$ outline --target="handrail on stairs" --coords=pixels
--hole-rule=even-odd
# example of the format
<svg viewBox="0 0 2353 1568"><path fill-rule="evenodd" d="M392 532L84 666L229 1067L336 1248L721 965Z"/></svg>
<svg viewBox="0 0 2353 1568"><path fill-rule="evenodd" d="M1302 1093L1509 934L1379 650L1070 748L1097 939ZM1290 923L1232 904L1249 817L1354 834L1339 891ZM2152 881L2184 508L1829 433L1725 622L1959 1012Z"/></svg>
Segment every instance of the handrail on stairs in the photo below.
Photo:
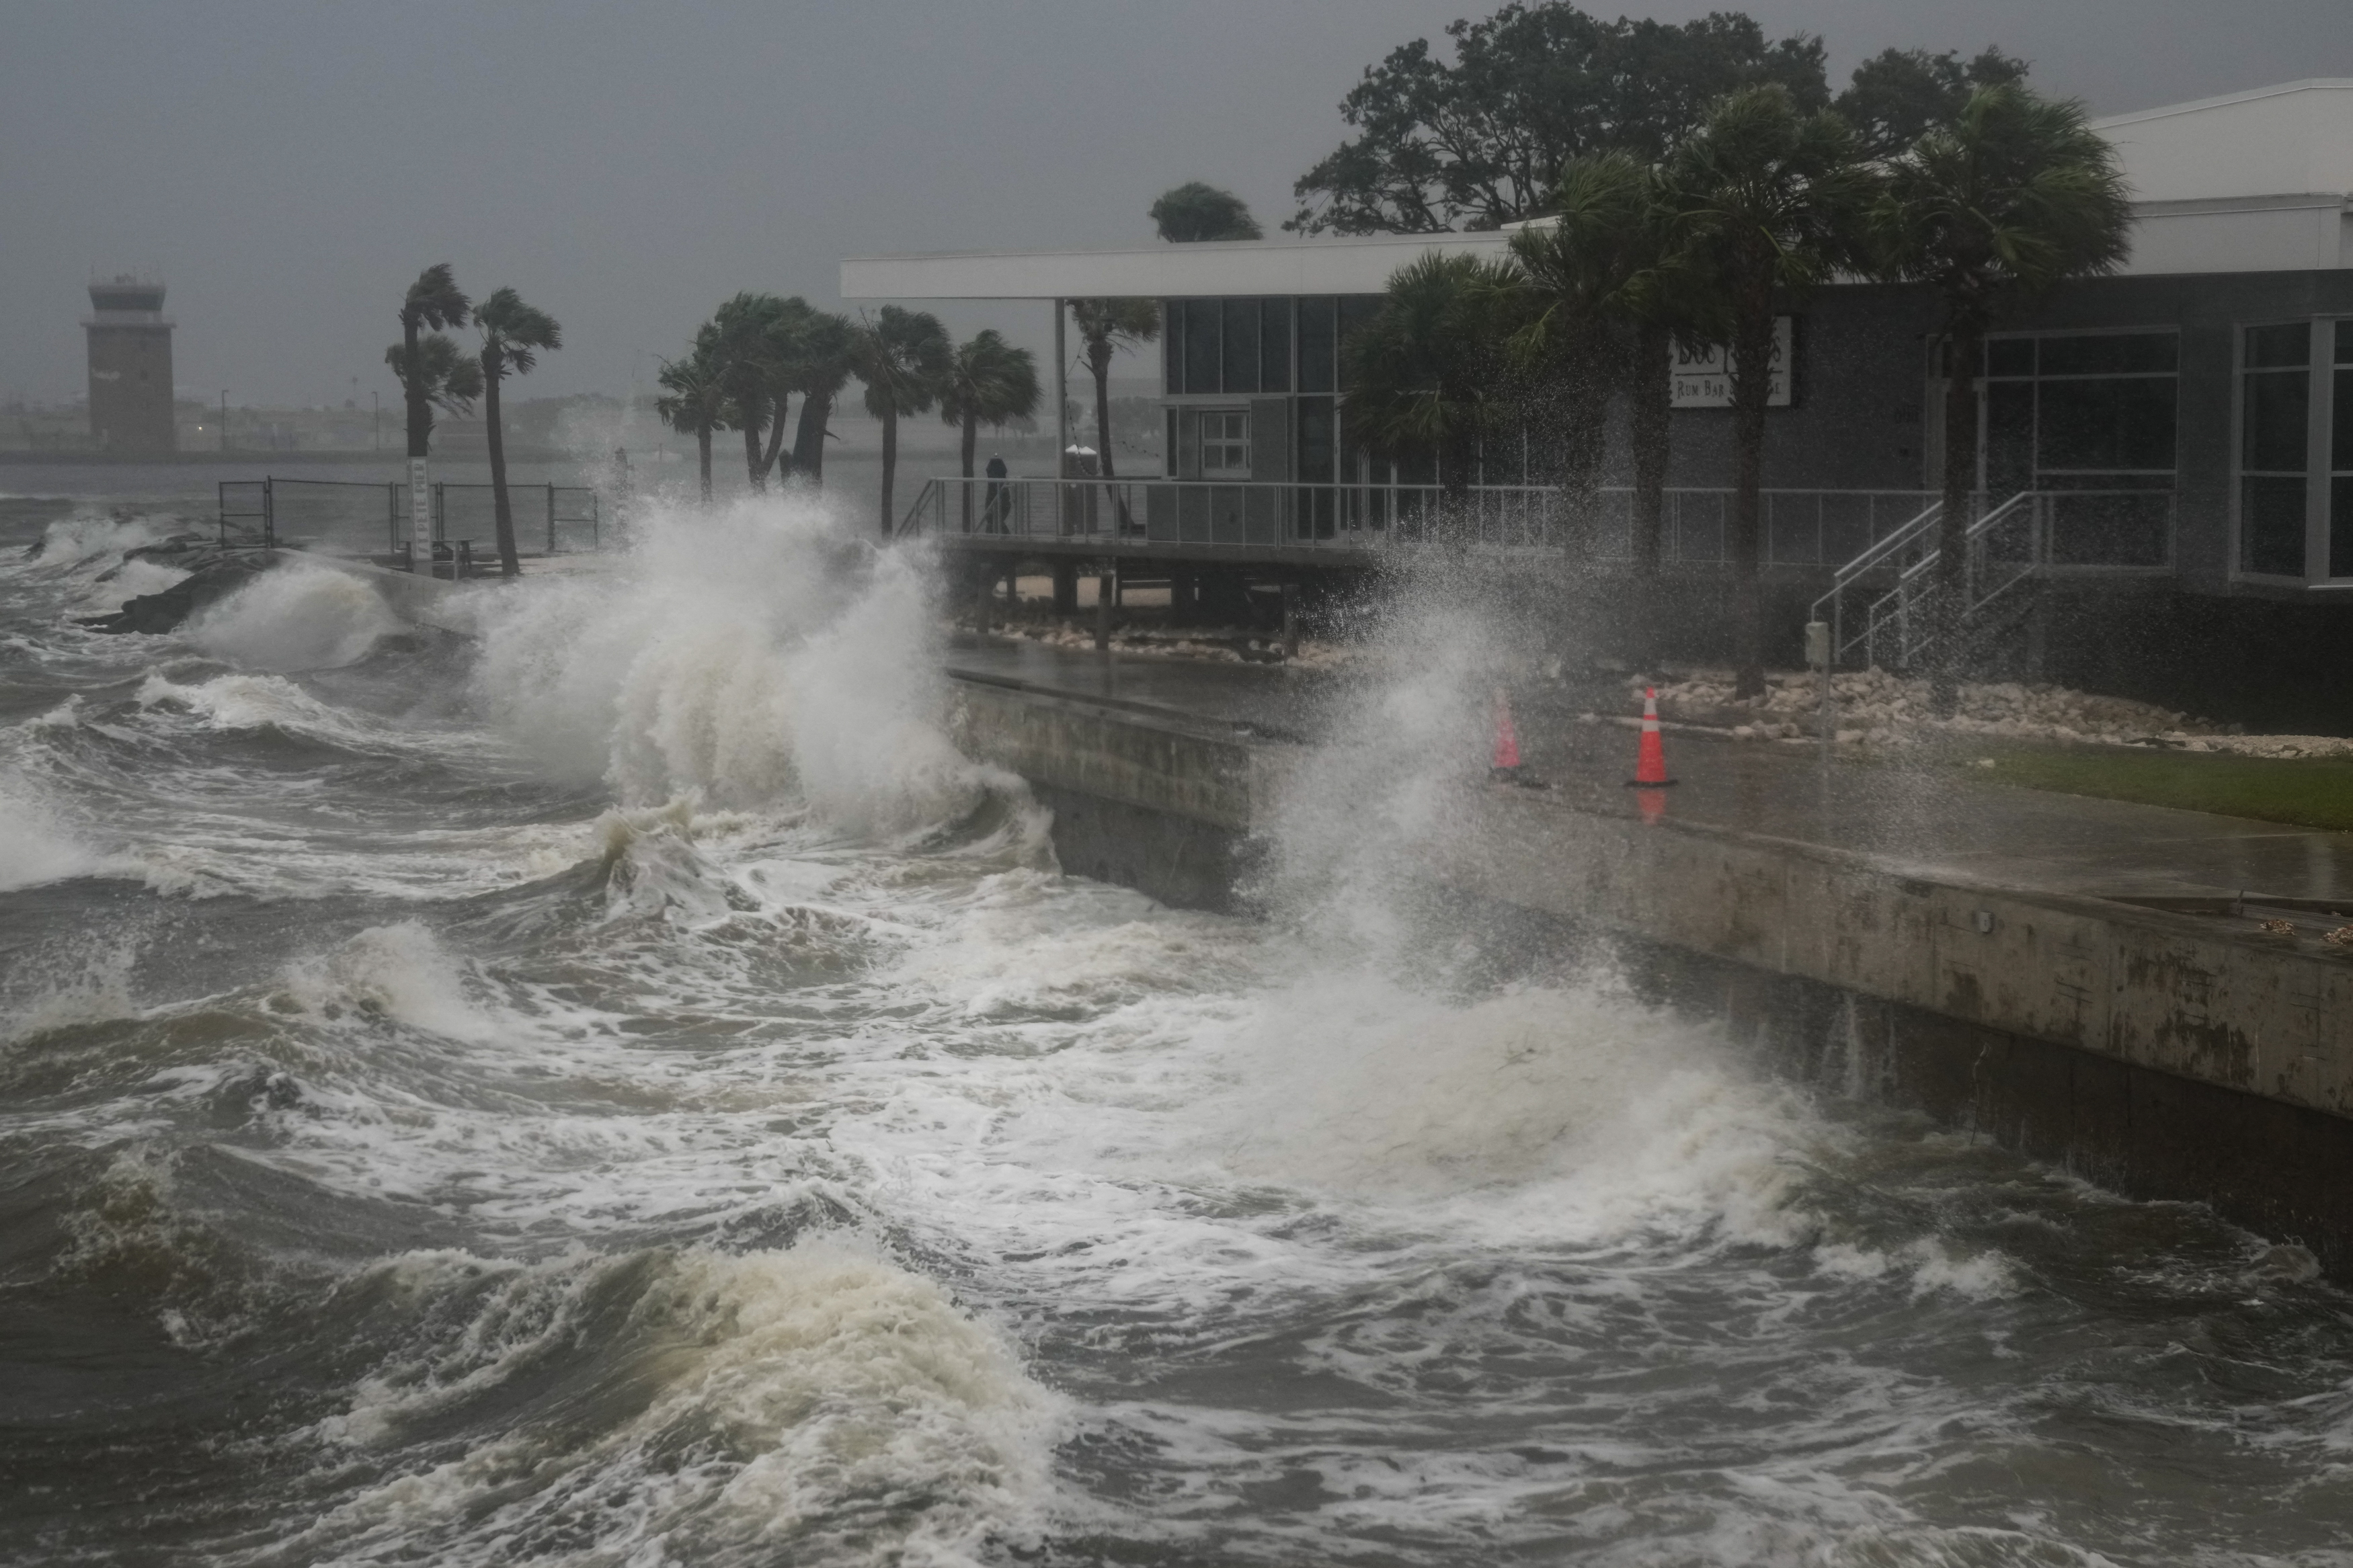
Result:
<svg viewBox="0 0 2353 1568"><path fill-rule="evenodd" d="M920 518L927 507L939 507L944 499L941 480L936 476L926 479L895 528L893 537L898 538L921 533Z"/></svg>
<svg viewBox="0 0 2353 1568"><path fill-rule="evenodd" d="M1837 571L1831 589L1812 604L1810 619L1830 622L1830 663L1835 668L1861 649L1867 663L1877 663L1881 637L1893 636L1897 664L1909 665L1933 645L1934 632L1923 612L1938 589L1931 573L1941 553L1943 504L1939 500ZM1974 519L1964 534L1969 555L1964 567L1965 618L2039 573L2047 563L2047 535L2042 493L2022 489ZM2029 520L2031 534L2017 570L1980 593L1977 583L1989 574L1988 541L1997 530L2015 522L2022 515ZM1908 550L1915 550L1914 557L1897 567L1893 583L1862 608L1862 626L1851 637L1846 630L1847 594Z"/></svg>

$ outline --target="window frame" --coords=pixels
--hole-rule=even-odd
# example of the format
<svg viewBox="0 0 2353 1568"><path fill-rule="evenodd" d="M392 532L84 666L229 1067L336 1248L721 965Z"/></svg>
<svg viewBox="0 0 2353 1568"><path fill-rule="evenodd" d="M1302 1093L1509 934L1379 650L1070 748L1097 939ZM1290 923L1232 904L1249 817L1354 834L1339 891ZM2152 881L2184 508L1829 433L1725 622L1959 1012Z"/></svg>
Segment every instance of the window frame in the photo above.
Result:
<svg viewBox="0 0 2353 1568"><path fill-rule="evenodd" d="M2034 389L2029 415L2029 430L2032 447L2029 472L2037 481L2045 474L2056 476L2108 475L2137 478L2171 477L2178 491L2180 469L2179 437L2180 329L2177 326L2147 325L2079 329L2050 329L1987 334L1984 358L1977 380L1980 400L1991 382L2023 383ZM2046 382L2089 382L2119 380L2171 381L2176 387L2173 466L2164 468L2086 468L2047 467L2042 463L2042 415L2041 387ZM2175 342L2175 368L2164 371L2120 371L2048 373L2041 370L2041 343L2046 340L2098 337L2171 337ZM2036 368L2029 374L1995 373L1989 368L1995 342L2028 342L2036 345ZM1986 410L1981 400L1979 423L1980 436L1978 471L1980 489L1986 484Z"/></svg>
<svg viewBox="0 0 2353 1568"><path fill-rule="evenodd" d="M2353 360L2340 366L2335 351L2339 322L2353 320L2342 312L2240 321L2232 323L2231 458L2229 492L2228 581L2262 586L2342 592L2353 588L2353 574L2330 575L2332 506L2337 478L2348 471L2334 468L2333 437L2337 374L2340 368L2353 370ZM2246 482L2249 478L2288 477L2285 470L2246 468L2248 376L2257 374L2285 375L2296 367L2255 367L2248 365L2248 334L2263 329L2299 324L2307 328L2306 426L2303 556L2300 574L2256 572L2245 567Z"/></svg>
<svg viewBox="0 0 2353 1568"><path fill-rule="evenodd" d="M1203 406L1194 411L1197 423L1200 477L1204 480L1228 481L1250 478L1252 450L1250 409L1246 406ZM1238 452L1240 463L1220 462L1212 464L1212 450L1229 459ZM1217 422L1214 435L1212 422Z"/></svg>
<svg viewBox="0 0 2353 1568"><path fill-rule="evenodd" d="M1978 401L1978 446L1975 472L1979 490L1990 492L1993 384L2026 386L2027 487L2063 496L2072 488L2069 482L2107 478L2109 484L2082 486L2084 495L2145 493L2168 498L2161 558L2154 562L2058 562L2058 540L2046 539L2044 549L2053 556L2043 567L2053 574L2099 575L2168 575L2178 571L2179 500L2181 482L2181 327L2177 323L2158 322L2101 327L2048 327L1986 334L1974 389ZM2125 381L2166 381L2173 386L2172 467L2167 468L2056 468L2043 465L2044 419L2042 388L2045 384ZM2042 345L2051 340L2161 337L2173 341L2172 369L2044 372ZM1997 343L2032 344L2031 369L1997 374L1991 369ZM2046 488L2045 477L2061 482ZM1946 362L1931 361L1940 371Z"/></svg>

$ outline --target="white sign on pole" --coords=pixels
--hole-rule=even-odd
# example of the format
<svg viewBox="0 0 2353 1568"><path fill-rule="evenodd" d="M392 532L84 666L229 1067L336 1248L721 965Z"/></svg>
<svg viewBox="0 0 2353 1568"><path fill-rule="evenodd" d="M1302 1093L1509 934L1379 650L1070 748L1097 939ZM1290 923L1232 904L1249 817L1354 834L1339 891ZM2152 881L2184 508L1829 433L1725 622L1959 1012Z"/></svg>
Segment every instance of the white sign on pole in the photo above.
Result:
<svg viewBox="0 0 2353 1568"><path fill-rule="evenodd" d="M420 456L409 458L411 570L432 575L432 554L429 488L427 475L427 460Z"/></svg>
<svg viewBox="0 0 2353 1568"><path fill-rule="evenodd" d="M1673 354L1672 406L1678 408L1729 407L1731 404L1731 350L1723 344L1684 346L1678 344ZM1774 321L1773 357L1767 402L1769 406L1788 407L1792 402L1790 368L1793 358L1793 322L1789 316L1778 316Z"/></svg>

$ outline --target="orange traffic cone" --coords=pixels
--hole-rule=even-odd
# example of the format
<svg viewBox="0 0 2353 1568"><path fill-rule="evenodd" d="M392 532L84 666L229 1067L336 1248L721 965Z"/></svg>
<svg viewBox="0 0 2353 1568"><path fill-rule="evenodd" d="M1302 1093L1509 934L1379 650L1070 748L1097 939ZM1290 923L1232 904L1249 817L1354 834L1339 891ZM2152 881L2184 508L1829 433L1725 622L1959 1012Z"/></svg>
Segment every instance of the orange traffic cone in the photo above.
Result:
<svg viewBox="0 0 2353 1568"><path fill-rule="evenodd" d="M1496 725L1491 769L1491 777L1508 779L1516 775L1522 763L1515 730L1506 693L1499 688L1495 693Z"/></svg>
<svg viewBox="0 0 2353 1568"><path fill-rule="evenodd" d="M1628 782L1630 786L1647 789L1671 785L1677 782L1666 774L1655 688L1646 688L1644 713L1641 723L1635 778Z"/></svg>

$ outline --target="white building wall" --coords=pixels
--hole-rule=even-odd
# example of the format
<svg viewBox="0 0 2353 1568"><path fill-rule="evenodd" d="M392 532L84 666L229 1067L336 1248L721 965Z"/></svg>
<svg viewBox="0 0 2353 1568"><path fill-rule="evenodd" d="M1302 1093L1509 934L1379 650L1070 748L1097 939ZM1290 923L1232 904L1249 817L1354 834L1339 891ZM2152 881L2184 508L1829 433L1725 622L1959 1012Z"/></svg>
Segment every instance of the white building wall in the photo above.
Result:
<svg viewBox="0 0 2353 1568"><path fill-rule="evenodd" d="M2137 202L2165 202L2286 193L2353 192L2353 79L2297 82L2103 119L2093 123L2116 147Z"/></svg>
<svg viewBox="0 0 2353 1568"><path fill-rule="evenodd" d="M2141 206L2126 274L2211 273L2332 268L2353 264L2348 247L2353 223L2348 223L2344 199L2332 194L2263 202L2158 204Z"/></svg>

